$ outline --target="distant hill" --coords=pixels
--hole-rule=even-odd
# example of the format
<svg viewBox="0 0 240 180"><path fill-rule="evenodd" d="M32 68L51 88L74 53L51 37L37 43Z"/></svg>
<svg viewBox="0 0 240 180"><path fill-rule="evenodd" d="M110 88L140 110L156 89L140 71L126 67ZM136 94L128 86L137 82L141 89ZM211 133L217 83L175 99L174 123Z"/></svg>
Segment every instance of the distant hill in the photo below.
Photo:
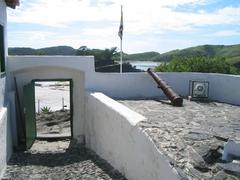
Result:
<svg viewBox="0 0 240 180"><path fill-rule="evenodd" d="M151 51L153 52L145 52L141 53L129 54L124 53L123 57L124 61L162 61L167 62L165 61L170 61L176 57L192 57L197 56L216 57L220 57L220 58L224 57L230 63L238 67L240 67L240 45L227 45L229 46L221 45L204 45L200 46L192 47L180 50L175 50L171 51L161 54L157 52ZM26 48L9 48L9 55L76 55L77 50L71 47L67 46L58 46L54 47L50 47L38 49ZM114 57L117 61L120 57Z"/></svg>
<svg viewBox="0 0 240 180"><path fill-rule="evenodd" d="M8 54L13 56L16 55L77 55L77 49L75 49L69 46L56 46L52 47L48 47L39 49L35 49L26 47L12 47L8 48ZM157 52L143 52L145 53L128 54L124 53L124 57L123 55L124 60L139 61L152 61L152 58L156 58L154 57L161 55ZM97 52L97 51L101 52L103 50L97 49L92 49ZM116 57L116 60L119 60L119 57Z"/></svg>
<svg viewBox="0 0 240 180"><path fill-rule="evenodd" d="M58 46L56 47L50 47L46 48L38 49L39 52L46 55L74 55L76 54L76 50L74 48L67 46Z"/></svg>
<svg viewBox="0 0 240 180"><path fill-rule="evenodd" d="M160 54L160 53L152 51L152 52L137 53L135 54L125 54L124 52L123 58L124 60L135 61L152 61L156 58L154 57L158 57Z"/></svg>
<svg viewBox="0 0 240 180"><path fill-rule="evenodd" d="M67 46L56 46L54 47L50 47L38 49L29 48L25 47L13 47L8 49L8 54L13 56L16 55L45 55L52 56L56 55L69 56L74 56L91 55L95 56L95 71L98 72L119 72L120 70L120 65L113 60L112 57L113 56L116 49L116 48L107 49L103 50L99 49L90 49L85 46L80 47L79 49L75 49L71 47ZM123 64L122 68L123 72L139 72L142 70L137 69L130 64L128 63L123 63Z"/></svg>
<svg viewBox="0 0 240 180"><path fill-rule="evenodd" d="M132 54L125 54L124 52L123 58L124 60L131 61L158 61L165 62L170 61L176 57L178 58L181 57L183 58L200 56L226 58L226 60L230 63L235 65L236 66L240 67L240 45L227 45L229 46L221 45L204 45L200 46L192 47L180 50L175 50L171 51L161 54L157 52L148 52Z"/></svg>
<svg viewBox="0 0 240 180"><path fill-rule="evenodd" d="M35 55L37 54L37 50L32 48L18 47L16 48L8 48L8 54L11 55Z"/></svg>
<svg viewBox="0 0 240 180"><path fill-rule="evenodd" d="M221 45L204 45L200 46L192 47L180 50L175 50L165 53L159 55L153 60L158 61L170 61L175 57L191 57L198 56L213 57L226 58L227 61L232 64L236 64L235 65L240 63L240 45L231 45L227 46Z"/></svg>
<svg viewBox="0 0 240 180"><path fill-rule="evenodd" d="M56 46L54 47L50 47L38 49L29 48L21 47L13 47L8 49L8 54L11 55L76 55L76 49L73 48L69 46Z"/></svg>

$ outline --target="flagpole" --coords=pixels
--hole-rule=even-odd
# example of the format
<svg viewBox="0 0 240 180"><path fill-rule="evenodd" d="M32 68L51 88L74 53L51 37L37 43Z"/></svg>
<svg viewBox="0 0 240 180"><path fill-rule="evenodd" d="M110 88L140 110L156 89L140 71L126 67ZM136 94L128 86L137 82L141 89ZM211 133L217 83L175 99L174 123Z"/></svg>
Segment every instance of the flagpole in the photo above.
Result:
<svg viewBox="0 0 240 180"><path fill-rule="evenodd" d="M123 55L122 48L122 39L121 37L120 44L120 73L122 73L122 59Z"/></svg>
<svg viewBox="0 0 240 180"><path fill-rule="evenodd" d="M123 15L122 4L121 6L121 16L119 30L118 34L120 38L120 74L122 74L123 70L122 64L123 62L122 63L123 59L122 61L123 57L122 46L123 30Z"/></svg>

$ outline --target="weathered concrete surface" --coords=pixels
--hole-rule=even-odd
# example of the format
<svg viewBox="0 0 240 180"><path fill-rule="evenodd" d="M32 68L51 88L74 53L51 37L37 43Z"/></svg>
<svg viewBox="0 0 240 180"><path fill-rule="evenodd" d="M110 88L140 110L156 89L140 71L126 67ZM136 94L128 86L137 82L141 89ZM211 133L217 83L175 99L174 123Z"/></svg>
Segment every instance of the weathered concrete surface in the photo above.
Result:
<svg viewBox="0 0 240 180"><path fill-rule="evenodd" d="M166 101L161 102L154 100L123 100L118 102L120 102L148 118L146 122L140 122L138 125L143 128L162 152L168 156L171 163L178 171L183 178L190 179L203 179L225 177L236 179L240 178L235 171L240 167L235 164L227 165L226 162L223 167L221 160L223 144L228 138L236 140L240 140L240 107L221 103L201 103L186 101L184 101L184 107L174 107L166 103ZM232 171L228 169L232 167Z"/></svg>
<svg viewBox="0 0 240 180"><path fill-rule="evenodd" d="M33 146L30 151L24 152L14 153L12 157L8 163L7 169L3 179L25 180L26 179L54 179L58 180L65 179L76 179L91 180L95 179L104 180L108 180L112 179L117 180L125 180L126 178L122 175L109 164L94 153L90 150L84 147L79 146L78 144L70 143L70 141L59 141L55 142L37 141Z"/></svg>

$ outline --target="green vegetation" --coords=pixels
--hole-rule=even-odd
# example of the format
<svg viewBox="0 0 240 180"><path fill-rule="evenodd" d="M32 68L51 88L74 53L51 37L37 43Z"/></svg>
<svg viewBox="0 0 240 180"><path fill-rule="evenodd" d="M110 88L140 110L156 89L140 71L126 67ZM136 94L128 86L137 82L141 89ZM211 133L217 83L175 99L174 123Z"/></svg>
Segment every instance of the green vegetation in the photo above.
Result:
<svg viewBox="0 0 240 180"><path fill-rule="evenodd" d="M220 65L226 67L230 66L230 71L226 70L226 74L229 72L236 74L240 68L240 45L231 45L227 46L221 45L205 45L201 46L192 47L180 50L175 50L165 53L161 54L157 52L146 52L142 53L130 54L123 53L123 61L148 61L169 62L173 62L168 64L164 64L159 67L158 70L165 71L184 71L181 69L185 69L187 71L206 72L204 71L210 72L209 68L209 64L217 63L215 69L213 67L211 72L215 72L217 67ZM39 49L25 48L9 48L9 55L91 55L95 57L95 63L96 71L101 72L119 72L120 67L118 63L120 55L116 47L111 48L102 50L100 49L91 49L85 46L81 46L78 50L68 46L58 46L56 47L52 47ZM139 71L130 65L132 64L123 63L123 72L134 72ZM199 62L195 62L195 66L202 65L199 68L195 67L195 69L187 67L189 64L194 63L195 60ZM203 69L203 65L200 64L204 62L207 63L206 70ZM180 63L185 68L176 66L176 63ZM221 70L216 71L224 73L225 71ZM179 67L178 69L171 67L173 66ZM180 61L176 61L177 58ZM189 60L185 62L185 60ZM220 60L220 62L217 61Z"/></svg>
<svg viewBox="0 0 240 180"><path fill-rule="evenodd" d="M184 58L195 57L201 57L220 58L225 58L227 62L228 62L233 65L240 63L240 45L231 45L227 46L221 45L202 45L204 46L199 46L188 48L181 50L176 50L165 53L162 54L157 57L156 58L157 61L164 61L164 62L173 60L176 57Z"/></svg>
<svg viewBox="0 0 240 180"><path fill-rule="evenodd" d="M74 48L67 46L55 46L57 47L52 47L37 49L30 48L20 47L9 48L8 51L9 55L74 55L76 54L76 50Z"/></svg>
<svg viewBox="0 0 240 180"><path fill-rule="evenodd" d="M141 53L129 54L123 53L123 60L134 61L162 61L160 62L171 61L175 57L184 57L182 58L191 57L201 56L208 57L213 57L224 58L232 64L240 63L240 45L231 45L227 46L221 45L205 45L201 46L192 47L180 50L175 50L161 54L157 52L147 52ZM112 48L103 50L99 49L90 49L85 46L81 46L78 50L68 46L57 46L55 47L51 47L39 49L25 48L9 48L9 55L91 55L98 56L97 59L103 59L103 56L101 57L102 52L105 51L105 52L110 51L110 56L113 49L114 55L113 60L119 60L119 53L116 52L116 47Z"/></svg>
<svg viewBox="0 0 240 180"><path fill-rule="evenodd" d="M81 46L76 52L76 55L81 55L86 56L91 55L95 57L95 70L98 72L119 72L120 70L120 66L116 61L116 59L119 59L119 52L117 52L117 47L113 47L109 49L99 50L101 49L91 49L85 46ZM128 63L123 63L123 72L137 72L140 70L138 70L130 64Z"/></svg>
<svg viewBox="0 0 240 180"><path fill-rule="evenodd" d="M76 51L76 55L81 55L86 56L91 55L95 57L96 61L113 61L113 57L116 55L117 51L116 52L117 47L113 47L109 49L103 49L105 50L97 49L91 49L86 46L82 46Z"/></svg>
<svg viewBox="0 0 240 180"><path fill-rule="evenodd" d="M225 60L225 58L216 58L204 57L198 56L200 57L180 58L175 58L167 64L166 62L155 68L155 71L168 72L196 72L211 73L215 73L234 74L240 74L240 71Z"/></svg>
<svg viewBox="0 0 240 180"><path fill-rule="evenodd" d="M105 50L97 49L91 49L86 46L82 46L78 49L75 49L71 47L67 46L58 46L56 47L51 47L38 49L28 48L10 48L8 49L9 53L9 55L67 55L76 56L74 55L81 56L94 56L95 58L95 70L98 72L119 72L120 70L120 66L117 61L119 58L119 54L116 47L113 47L109 49L103 49ZM123 66L123 72L137 72L140 70L138 70L130 64L128 63L124 63Z"/></svg>
<svg viewBox="0 0 240 180"><path fill-rule="evenodd" d="M130 54L126 54L124 53L123 57L124 61L156 61L156 57L157 57L161 54L157 52L145 52L143 53Z"/></svg>
<svg viewBox="0 0 240 180"><path fill-rule="evenodd" d="M51 108L47 106L45 106L41 108L41 112L43 113L47 113L51 112Z"/></svg>
<svg viewBox="0 0 240 180"><path fill-rule="evenodd" d="M42 54L43 55L75 55L76 51L74 48L67 46L56 46L58 47L54 47L42 48L37 50L40 55Z"/></svg>
<svg viewBox="0 0 240 180"><path fill-rule="evenodd" d="M19 47L17 48L8 48L8 51L9 55L35 55L39 54L37 52L37 50L30 48L25 47L27 48L24 47Z"/></svg>

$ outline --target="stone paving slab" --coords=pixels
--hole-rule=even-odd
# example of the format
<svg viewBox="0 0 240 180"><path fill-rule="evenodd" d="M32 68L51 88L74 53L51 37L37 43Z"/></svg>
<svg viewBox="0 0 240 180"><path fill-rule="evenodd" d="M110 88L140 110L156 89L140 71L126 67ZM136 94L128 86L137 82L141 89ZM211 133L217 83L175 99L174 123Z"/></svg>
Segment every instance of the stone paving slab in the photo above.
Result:
<svg viewBox="0 0 240 180"><path fill-rule="evenodd" d="M49 142L45 141L36 141L31 150L24 152L20 152L14 153L9 162L3 179L20 180L40 180L44 179L60 180L65 179L98 180L109 180L113 179L120 180L126 180L126 178L108 163L97 155L92 151L82 146L72 143L68 140L64 141Z"/></svg>
<svg viewBox="0 0 240 180"><path fill-rule="evenodd" d="M170 164L175 167L183 179L240 179L239 172L232 173L228 168L234 167L238 167L225 163L226 169L223 168L221 159L223 150L224 143L229 139L240 141L240 106L235 106L227 104L214 102L206 103L195 102L184 100L184 107L172 107L167 101L158 99L146 100L119 100L119 102L127 106L131 109L147 117L147 121L138 123L140 128L147 132L157 146L169 159Z"/></svg>

